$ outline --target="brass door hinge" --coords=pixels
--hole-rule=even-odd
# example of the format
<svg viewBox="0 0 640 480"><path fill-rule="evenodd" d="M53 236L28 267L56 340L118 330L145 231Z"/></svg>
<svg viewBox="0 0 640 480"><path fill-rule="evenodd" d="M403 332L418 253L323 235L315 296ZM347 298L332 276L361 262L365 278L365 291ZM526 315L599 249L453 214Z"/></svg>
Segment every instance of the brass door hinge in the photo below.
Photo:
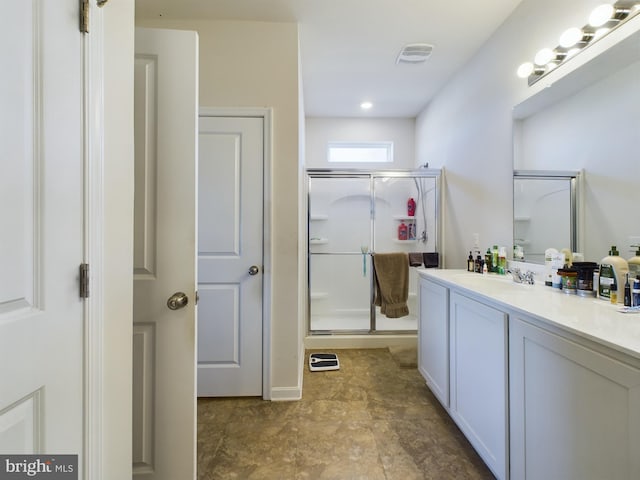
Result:
<svg viewBox="0 0 640 480"><path fill-rule="evenodd" d="M89 33L89 0L80 0L80 17L79 19L80 25L79 25L81 33Z"/></svg>
<svg viewBox="0 0 640 480"><path fill-rule="evenodd" d="M89 264L84 263L79 266L79 294L80 298L89 298Z"/></svg>
<svg viewBox="0 0 640 480"><path fill-rule="evenodd" d="M83 33L89 33L89 10L90 6L89 4L89 0L79 0L80 4L80 31ZM96 0L96 5L99 7L103 7L109 0Z"/></svg>

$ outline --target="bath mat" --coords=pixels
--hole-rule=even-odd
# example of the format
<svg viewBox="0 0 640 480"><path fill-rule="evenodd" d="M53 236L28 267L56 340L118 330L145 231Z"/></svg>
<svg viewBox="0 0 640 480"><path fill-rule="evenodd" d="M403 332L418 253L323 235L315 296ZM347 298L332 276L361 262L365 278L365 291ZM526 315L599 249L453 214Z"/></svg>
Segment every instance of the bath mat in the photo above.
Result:
<svg viewBox="0 0 640 480"><path fill-rule="evenodd" d="M320 371L335 370L339 370L339 360L337 354L331 353L311 353L309 357L309 365L310 371Z"/></svg>

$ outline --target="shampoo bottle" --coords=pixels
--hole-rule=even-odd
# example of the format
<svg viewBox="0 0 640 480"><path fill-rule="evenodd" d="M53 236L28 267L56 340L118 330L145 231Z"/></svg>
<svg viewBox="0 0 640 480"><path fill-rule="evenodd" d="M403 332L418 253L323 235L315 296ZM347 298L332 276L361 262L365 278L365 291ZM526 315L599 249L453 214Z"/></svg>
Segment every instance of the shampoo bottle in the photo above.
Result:
<svg viewBox="0 0 640 480"><path fill-rule="evenodd" d="M416 203L414 199L413 198L409 198L407 204L407 212L408 216L413 217L415 214L416 207Z"/></svg>
<svg viewBox="0 0 640 480"><path fill-rule="evenodd" d="M399 240L403 241L408 239L408 229L407 225L403 222L399 225L398 230L398 240Z"/></svg>
<svg viewBox="0 0 640 480"><path fill-rule="evenodd" d="M616 246L614 244L609 252L609 255L601 260L599 272L599 297L603 299L610 299L613 304L612 292L612 288L615 284L616 288L624 284L625 275L628 273L628 266L627 261L620 257Z"/></svg>

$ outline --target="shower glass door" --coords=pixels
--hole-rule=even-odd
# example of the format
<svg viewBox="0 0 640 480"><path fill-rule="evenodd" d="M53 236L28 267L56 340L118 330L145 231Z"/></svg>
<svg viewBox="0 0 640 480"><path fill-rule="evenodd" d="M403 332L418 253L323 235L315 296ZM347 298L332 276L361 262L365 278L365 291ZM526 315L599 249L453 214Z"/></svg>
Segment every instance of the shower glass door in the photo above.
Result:
<svg viewBox="0 0 640 480"><path fill-rule="evenodd" d="M369 176L333 177L309 177L309 280L310 330L314 332L335 331L370 331L371 304L370 250L372 224L371 219L371 189Z"/></svg>
<svg viewBox="0 0 640 480"><path fill-rule="evenodd" d="M436 190L437 181L436 177L398 176L373 176L374 208L374 235L373 245L375 254L383 253L404 252L415 255L415 261L423 261L422 252L435 252L437 227L436 218ZM415 331L417 327L417 295L418 275L414 268L409 269L409 291L407 303L410 315L399 318L388 318L380 312L380 308L376 306L373 321L373 329L377 331ZM409 211L409 201L415 206Z"/></svg>
<svg viewBox="0 0 640 480"><path fill-rule="evenodd" d="M423 253L438 252L438 197L439 171L339 172L340 171L308 171L308 228L309 250L308 262L309 288L309 330L311 334L338 333L414 333L417 329L417 295L418 275L415 268L409 268L408 299L409 315L401 318L388 318L380 313L380 308L373 305L374 287L372 272L372 255L381 253L404 252L411 255L419 267L423 266ZM409 198L415 207L412 212L408 211Z"/></svg>

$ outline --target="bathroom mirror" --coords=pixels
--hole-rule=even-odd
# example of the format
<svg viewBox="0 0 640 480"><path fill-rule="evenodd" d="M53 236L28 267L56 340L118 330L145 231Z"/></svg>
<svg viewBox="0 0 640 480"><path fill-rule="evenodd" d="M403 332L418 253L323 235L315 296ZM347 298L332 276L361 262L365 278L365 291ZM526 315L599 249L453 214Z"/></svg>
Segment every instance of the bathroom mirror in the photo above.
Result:
<svg viewBox="0 0 640 480"><path fill-rule="evenodd" d="M634 249L630 246L640 243L640 224L631 212L637 211L634 200L637 196L640 173L640 162L637 157L637 140L640 127L640 15L629 22L635 30L613 45L602 47L597 44L582 51L570 63L576 60L578 68L571 67L568 73L558 70L528 89L530 95L514 108L514 171L580 171L580 203L576 216L576 247L568 247L566 238L547 237L545 248L571 248L584 254L584 260L599 262L615 244L623 258L632 257ZM527 238L523 238L527 215L522 212L519 199L515 199L516 189L529 190L524 185L534 180L525 180L520 185L517 174L514 178L514 245L518 245L518 240L529 240L543 229L547 233L555 231L557 226L529 221ZM531 261L544 261L537 255L533 255ZM525 261L530 261L525 244Z"/></svg>
<svg viewBox="0 0 640 480"><path fill-rule="evenodd" d="M514 259L531 263L544 263L546 249L552 247L557 249L568 248L573 252L578 250L577 229L577 219L579 186L579 172L539 171L521 171L515 170L513 179L514 211Z"/></svg>

